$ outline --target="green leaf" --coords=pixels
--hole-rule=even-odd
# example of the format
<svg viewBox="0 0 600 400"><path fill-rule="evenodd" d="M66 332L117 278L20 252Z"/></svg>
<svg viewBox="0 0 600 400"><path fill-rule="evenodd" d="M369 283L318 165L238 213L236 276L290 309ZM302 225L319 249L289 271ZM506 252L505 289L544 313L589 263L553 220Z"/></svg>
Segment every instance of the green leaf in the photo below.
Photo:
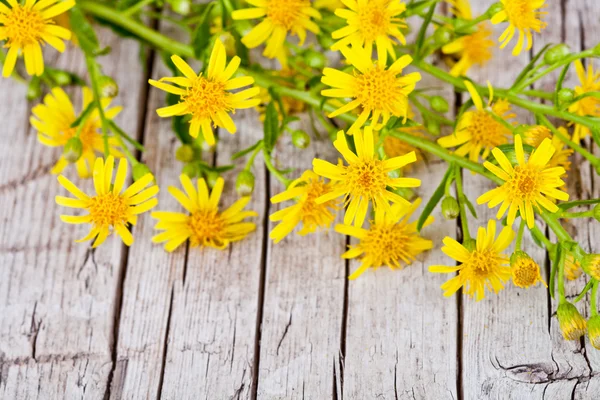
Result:
<svg viewBox="0 0 600 400"><path fill-rule="evenodd" d="M477 215L476 211L473 205L467 197L463 194L461 197L462 202L467 205L467 207L471 213L474 218L476 219L478 218Z"/></svg>
<svg viewBox="0 0 600 400"><path fill-rule="evenodd" d="M79 117L72 123L70 127L73 128L79 126L81 122L87 119L91 113L96 107L96 103L92 101L87 106L83 111Z"/></svg>
<svg viewBox="0 0 600 400"><path fill-rule="evenodd" d="M279 133L279 125L278 127L279 120L279 116L276 108L274 102L270 102L267 107L265 115L264 128L264 140L265 148L269 154L270 152L271 154Z"/></svg>
<svg viewBox="0 0 600 400"><path fill-rule="evenodd" d="M120 136L135 147L135 148L141 152L145 151L145 149L143 145L136 140L132 138L121 128L112 120L109 119L108 122L111 132L112 131Z"/></svg>
<svg viewBox="0 0 600 400"><path fill-rule="evenodd" d="M556 246L556 248L554 256L552 263L549 284L548 282L549 288L549 292L552 298L555 298L555 286L556 286L555 282L556 274L559 268L559 261L560 263L562 249L561 246Z"/></svg>
<svg viewBox="0 0 600 400"><path fill-rule="evenodd" d="M442 180L429 200L425 206L418 220L417 226L417 230L421 231L422 227L437 205L445 194L445 188L447 179L450 177L454 168L451 164L442 179Z"/></svg>
<svg viewBox="0 0 600 400"><path fill-rule="evenodd" d="M260 140L253 145L236 153L231 156L231 160L235 160L244 156L248 154L253 151L260 146L263 142L264 141Z"/></svg>
<svg viewBox="0 0 600 400"><path fill-rule="evenodd" d="M196 58L200 59L208 47L210 39L210 20L209 16L212 9L215 3L210 3L206 8L203 13L202 18L194 31L192 35L192 39L191 44Z"/></svg>
<svg viewBox="0 0 600 400"><path fill-rule="evenodd" d="M427 28L433 17L436 6L435 2L429 9L421 25L417 38L415 46L415 52L416 58L420 58L422 55L423 46L426 35Z"/></svg>
<svg viewBox="0 0 600 400"><path fill-rule="evenodd" d="M84 53L91 56L95 56L99 50L100 45L95 32L93 28L77 5L70 9L70 20L71 28L78 40L80 48L82 49Z"/></svg>

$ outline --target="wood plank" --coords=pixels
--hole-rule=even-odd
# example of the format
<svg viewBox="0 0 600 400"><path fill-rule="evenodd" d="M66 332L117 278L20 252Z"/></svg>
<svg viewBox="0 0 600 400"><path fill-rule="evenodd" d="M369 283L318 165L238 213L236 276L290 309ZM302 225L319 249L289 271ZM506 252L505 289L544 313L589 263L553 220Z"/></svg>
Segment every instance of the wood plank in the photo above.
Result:
<svg viewBox="0 0 600 400"><path fill-rule="evenodd" d="M112 236L97 252L72 242L88 233L84 227L60 223L59 216L65 209L56 205L53 197L66 194L49 172L61 150L52 150L39 144L34 130L29 127L30 106L25 102L25 88L5 78L0 83L2 93L11 93L10 98L5 97L0 108L0 118L6 125L1 134L0 159L0 194L2 203L0 236L2 245L0 252L0 386L0 398L71 398L76 397L103 398L112 368L113 331L122 269L123 246L118 238ZM138 129L138 114L142 69L138 60L139 46L134 42L119 38L103 29L99 40L113 49L111 54L98 60L104 65L106 74L114 77L121 86L121 93L114 103L125 106L117 121L128 133L135 134ZM85 69L80 50L71 48L54 64L85 75ZM79 183L73 168L68 168L66 175ZM88 181L81 185L87 190L92 189L92 182ZM80 99L79 89L73 89L74 99Z"/></svg>
<svg viewBox="0 0 600 400"><path fill-rule="evenodd" d="M260 349L260 363L258 389L258 398L332 398L334 388L334 364L339 365L346 276L345 262L340 256L344 251L346 241L345 237L334 232L332 223L332 229L304 236L293 233L276 245L270 239L268 246L264 303ZM304 170L312 168L312 158L317 157L335 161L338 154L333 147L326 132L321 132L321 139L312 138L311 146L304 150L295 149L288 134L277 145L275 157L283 166L297 169L293 176L298 178ZM308 115L304 114L294 128L312 132ZM271 176L271 196L284 190L283 185ZM271 205L270 214L292 203ZM269 230L273 229L275 223L270 223Z"/></svg>

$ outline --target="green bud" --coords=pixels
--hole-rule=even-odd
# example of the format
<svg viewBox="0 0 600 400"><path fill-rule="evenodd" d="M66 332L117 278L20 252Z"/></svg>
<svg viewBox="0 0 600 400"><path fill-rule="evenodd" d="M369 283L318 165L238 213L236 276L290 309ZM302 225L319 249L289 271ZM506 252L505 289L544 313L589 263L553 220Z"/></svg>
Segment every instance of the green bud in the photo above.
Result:
<svg viewBox="0 0 600 400"><path fill-rule="evenodd" d="M600 204L598 204L594 207L593 211L593 215L596 220L600 222Z"/></svg>
<svg viewBox="0 0 600 400"><path fill-rule="evenodd" d="M101 97L106 98L113 98L117 96L119 92L119 89L117 84L111 77L107 76L101 76L98 81L98 85Z"/></svg>
<svg viewBox="0 0 600 400"><path fill-rule="evenodd" d="M583 257L581 264L583 270L593 278L597 280L600 279L600 254L588 254Z"/></svg>
<svg viewBox="0 0 600 400"><path fill-rule="evenodd" d="M37 77L33 77L29 83L27 90L27 95L26 93L27 100L31 101L37 99L42 95L41 84L41 80Z"/></svg>
<svg viewBox="0 0 600 400"><path fill-rule="evenodd" d="M439 28L434 32L434 38L435 42L438 46L442 46L451 42L453 38L453 32L448 28L443 26Z"/></svg>
<svg viewBox="0 0 600 400"><path fill-rule="evenodd" d="M300 130L296 130L292 132L292 142L294 146L300 149L304 149L308 147L310 143L310 136L305 132Z"/></svg>
<svg viewBox="0 0 600 400"><path fill-rule="evenodd" d="M63 150L63 155L66 161L70 163L74 163L78 161L82 155L83 147L81 140L77 137L71 137L66 143Z"/></svg>
<svg viewBox="0 0 600 400"><path fill-rule="evenodd" d="M491 5L486 12L486 13L490 19L492 17L496 14L504 9L504 7L502 3L498 2Z"/></svg>
<svg viewBox="0 0 600 400"><path fill-rule="evenodd" d="M305 52L304 57L306 64L312 68L319 69L323 69L327 62L326 57L321 53L310 49Z"/></svg>
<svg viewBox="0 0 600 400"><path fill-rule="evenodd" d="M469 34L474 33L478 30L476 25L469 26L468 28L466 27L472 23L468 20L467 20L460 18L456 18L451 22L454 26L456 32L460 31L461 34Z"/></svg>
<svg viewBox="0 0 600 400"><path fill-rule="evenodd" d="M194 160L195 156L195 152L193 147L191 145L187 144L183 144L183 145L179 147L176 151L176 159L184 163L188 163Z"/></svg>
<svg viewBox="0 0 600 400"><path fill-rule="evenodd" d="M600 56L600 43L598 44L592 49L594 54L594 55L599 56Z"/></svg>
<svg viewBox="0 0 600 400"><path fill-rule="evenodd" d="M554 46L547 50L544 55L544 60L545 64L549 65L554 64L560 61L570 54L570 49L568 45L562 43Z"/></svg>
<svg viewBox="0 0 600 400"><path fill-rule="evenodd" d="M586 331L586 320L581 315L575 306L571 302L564 301L559 306L557 310L557 316L563 336L566 340L578 340Z"/></svg>
<svg viewBox="0 0 600 400"><path fill-rule="evenodd" d="M212 189L215 185L217 180L220 176L219 173L218 173L214 171L210 171L205 174L206 176L206 181L208 186Z"/></svg>
<svg viewBox="0 0 600 400"><path fill-rule="evenodd" d="M429 119L426 126L428 131L432 134L434 135L438 135L442 132L441 131L440 125L437 120L431 119Z"/></svg>
<svg viewBox="0 0 600 400"><path fill-rule="evenodd" d="M49 70L48 73L53 81L59 86L64 86L68 85L72 83L72 78L70 74L64 71L60 70Z"/></svg>
<svg viewBox="0 0 600 400"><path fill-rule="evenodd" d="M445 113L449 110L449 106L447 100L440 96L434 96L429 99L431 108L435 111L441 113Z"/></svg>
<svg viewBox="0 0 600 400"><path fill-rule="evenodd" d="M331 46L335 43L330 34L322 34L317 36L318 41L322 48L325 49L330 49Z"/></svg>
<svg viewBox="0 0 600 400"><path fill-rule="evenodd" d="M236 191L238 195L243 197L250 196L253 192L255 184L255 178L250 170L244 169L238 174L235 185Z"/></svg>
<svg viewBox="0 0 600 400"><path fill-rule="evenodd" d="M456 199L452 196L447 196L443 199L441 207L442 213L445 219L450 220L456 219L460 213L459 205Z"/></svg>
<svg viewBox="0 0 600 400"><path fill-rule="evenodd" d="M523 124L518 126L514 129L514 135L520 135L522 138L525 137L526 132L531 128L531 127L532 126Z"/></svg>
<svg viewBox="0 0 600 400"><path fill-rule="evenodd" d="M134 181L136 181L142 178L146 175L149 174L153 175L152 172L148 166L143 163L139 162L133 166L133 177ZM153 178L154 180L154 175Z"/></svg>
<svg viewBox="0 0 600 400"><path fill-rule="evenodd" d="M196 164L194 163L189 163L185 165L184 165L182 169L182 173L186 175L190 178L196 178L199 174L199 170Z"/></svg>
<svg viewBox="0 0 600 400"><path fill-rule="evenodd" d="M587 324L588 328L588 337L590 342L594 348L600 350L600 315L594 315L589 319Z"/></svg>
<svg viewBox="0 0 600 400"><path fill-rule="evenodd" d="M191 9L191 4L190 0L170 0L171 7L175 13L177 13L184 16L189 14Z"/></svg>
<svg viewBox="0 0 600 400"><path fill-rule="evenodd" d="M558 93L558 98L559 104L567 104L571 102L572 102L575 97L575 94L573 90L569 88L561 88Z"/></svg>

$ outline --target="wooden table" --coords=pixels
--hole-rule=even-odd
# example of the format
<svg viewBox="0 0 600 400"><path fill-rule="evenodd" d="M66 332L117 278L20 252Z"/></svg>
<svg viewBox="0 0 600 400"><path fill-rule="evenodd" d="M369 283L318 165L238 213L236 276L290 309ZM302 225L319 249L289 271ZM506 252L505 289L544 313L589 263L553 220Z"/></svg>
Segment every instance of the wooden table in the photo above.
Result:
<svg viewBox="0 0 600 400"><path fill-rule="evenodd" d="M113 237L97 251L72 242L85 234L83 227L60 223L54 197L64 192L49 171L60 153L40 145L28 121L32 105L25 100L25 87L7 79L0 80L0 357L0 399L141 398L188 399L463 399L600 399L600 354L586 342L564 342L557 324L554 304L543 285L526 291L512 286L477 303L465 297L443 298L439 287L448 277L427 273L427 265L451 262L439 249L443 236L457 234L457 221L445 221L436 209L436 228L423 231L437 246L404 271L371 270L352 283L345 278L358 264L341 260L346 238L329 231L306 237L291 236L276 246L266 238L273 225L265 217L279 208L267 200L283 188L258 162L254 170L258 182L250 208L259 212L257 233L223 251L182 248L170 255L151 243L154 222L146 214L134 229L136 242L129 250ZM177 184L180 165L173 157L178 144L167 120L160 120L154 111L164 103L164 93L148 87L146 79L169 75L158 54L152 54L146 66L139 62L140 46L102 30L101 42L112 47L112 54L101 59L107 74L116 77L122 91L115 102L125 107L117 122L142 140L147 149L142 158L155 173L162 190L159 195L160 209L179 209L165 187ZM566 42L574 49L594 46L600 36L600 7L595 0L548 0L548 29L535 37L534 52L548 42ZM236 151L255 142L263 134L255 110L235 114L239 132L233 136L221 131L216 163L225 164ZM481 84L487 79L499 86L508 86L530 58L525 54L518 58L496 48L494 62L470 75ZM287 167L308 168L313 157L335 158L331 144L316 140L307 151L295 150L286 138L278 146L276 156ZM584 159L574 159L570 191L574 198L600 197L600 181ZM427 199L444 171L440 160L430 159L412 173L424 179L419 194ZM598 252L599 225L573 222L567 227L583 245ZM78 50L71 50L56 59L56 65L84 74L85 68ZM465 189L471 200L492 186L480 177L465 174ZM526 237L524 246L547 269L547 256ZM437 91L458 106L463 99L448 88ZM224 201L228 205L236 198L230 173ZM475 16L486 9L490 1L472 1ZM494 214L478 206L480 225ZM447 87L424 75L423 86ZM571 296L586 282L568 285ZM552 78L537 88L553 90ZM575 86L577 78L570 72L566 85ZM311 131L305 115L298 126ZM532 123L531 117L521 113L519 121ZM69 92L80 100L78 88ZM495 27L496 38L504 27Z"/></svg>

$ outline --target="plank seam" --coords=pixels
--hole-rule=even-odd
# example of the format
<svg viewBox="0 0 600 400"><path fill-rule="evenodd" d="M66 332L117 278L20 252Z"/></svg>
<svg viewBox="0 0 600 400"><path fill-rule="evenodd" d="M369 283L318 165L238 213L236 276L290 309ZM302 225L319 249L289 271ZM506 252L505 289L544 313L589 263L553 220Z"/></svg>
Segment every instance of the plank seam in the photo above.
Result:
<svg viewBox="0 0 600 400"><path fill-rule="evenodd" d="M174 289L173 284L171 288L171 296L167 318L166 325L166 330L164 339L163 352L161 363L161 370L159 379L159 383L157 389L157 395L158 399L162 399L162 391L164 379L168 349L168 344L170 332L171 324L171 318L173 309L174 293ZM185 264L187 264L187 248L186 251L186 257Z"/></svg>

